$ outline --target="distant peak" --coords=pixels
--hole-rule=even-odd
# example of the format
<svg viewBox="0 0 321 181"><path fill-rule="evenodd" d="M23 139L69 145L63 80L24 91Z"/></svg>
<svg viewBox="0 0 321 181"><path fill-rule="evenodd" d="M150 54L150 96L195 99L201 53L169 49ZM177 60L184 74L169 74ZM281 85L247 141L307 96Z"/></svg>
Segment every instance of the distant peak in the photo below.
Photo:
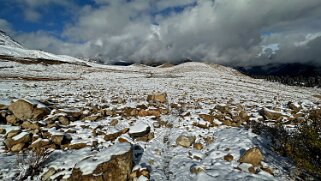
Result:
<svg viewBox="0 0 321 181"><path fill-rule="evenodd" d="M9 34L4 31L0 29L0 46L4 46L18 48L23 48L23 46L12 38Z"/></svg>

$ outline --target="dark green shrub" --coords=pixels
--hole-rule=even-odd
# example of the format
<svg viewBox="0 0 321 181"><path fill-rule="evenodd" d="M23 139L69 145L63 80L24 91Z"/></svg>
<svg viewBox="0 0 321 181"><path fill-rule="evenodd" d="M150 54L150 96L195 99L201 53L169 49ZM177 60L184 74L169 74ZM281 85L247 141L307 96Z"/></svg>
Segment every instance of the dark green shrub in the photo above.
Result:
<svg viewBox="0 0 321 181"><path fill-rule="evenodd" d="M286 130L282 124L277 124L273 126L268 126L261 123L256 122L252 122L251 125L253 132L267 137L271 140L273 150L284 156L291 158L294 162L298 168L302 170L302 173L306 173L312 176L317 180L321 179L321 118L317 111L312 111L309 118L306 122L299 125L295 128L290 130Z"/></svg>

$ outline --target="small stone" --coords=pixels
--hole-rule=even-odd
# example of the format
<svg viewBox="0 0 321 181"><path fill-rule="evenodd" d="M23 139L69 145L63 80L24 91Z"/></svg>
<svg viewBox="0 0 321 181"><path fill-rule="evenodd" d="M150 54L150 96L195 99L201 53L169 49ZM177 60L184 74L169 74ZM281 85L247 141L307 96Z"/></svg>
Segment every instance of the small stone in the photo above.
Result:
<svg viewBox="0 0 321 181"><path fill-rule="evenodd" d="M116 126L118 124L118 120L117 119L113 119L110 123L111 126Z"/></svg>
<svg viewBox="0 0 321 181"><path fill-rule="evenodd" d="M215 109L219 111L224 114L229 114L230 113L230 109L227 105L223 104L219 104L215 106Z"/></svg>
<svg viewBox="0 0 321 181"><path fill-rule="evenodd" d="M289 102L288 105L288 107L294 111L294 113L296 113L300 111L301 107L299 104L291 102Z"/></svg>
<svg viewBox="0 0 321 181"><path fill-rule="evenodd" d="M140 176L139 176L137 180L140 181L148 181L150 180L146 177L142 175Z"/></svg>
<svg viewBox="0 0 321 181"><path fill-rule="evenodd" d="M88 145L86 143L78 142L79 143L75 143L62 145L61 146L62 149L68 148L69 149L76 149L77 150L85 147Z"/></svg>
<svg viewBox="0 0 321 181"><path fill-rule="evenodd" d="M50 177L56 173L56 170L54 168L50 167L41 177L41 180L44 181L50 180Z"/></svg>
<svg viewBox="0 0 321 181"><path fill-rule="evenodd" d="M137 115L137 109L135 108L127 107L122 110L122 115L126 117L135 116Z"/></svg>
<svg viewBox="0 0 321 181"><path fill-rule="evenodd" d="M208 114L199 114L199 117L205 121L211 123L213 123L214 117Z"/></svg>
<svg viewBox="0 0 321 181"><path fill-rule="evenodd" d="M34 149L42 148L44 146L48 145L50 143L49 140L45 139L38 138L36 141L32 142L33 143L29 146Z"/></svg>
<svg viewBox="0 0 321 181"><path fill-rule="evenodd" d="M39 128L38 124L30 122L31 121L24 121L21 126L22 128L27 129L36 130L34 129L39 129Z"/></svg>
<svg viewBox="0 0 321 181"><path fill-rule="evenodd" d="M214 142L214 137L212 136L207 136L203 138L206 144L208 145Z"/></svg>
<svg viewBox="0 0 321 181"><path fill-rule="evenodd" d="M178 138L177 136L176 143L176 144L187 148L189 147L195 142L196 138L195 136L189 135L185 135L184 134L180 135Z"/></svg>
<svg viewBox="0 0 321 181"><path fill-rule="evenodd" d="M255 174L256 172L256 170L253 166L248 168L249 173Z"/></svg>
<svg viewBox="0 0 321 181"><path fill-rule="evenodd" d="M279 112L272 110L271 110L267 108L263 108L260 112L260 114L265 118L263 119L269 120L267 119L274 120L278 120L281 116L282 118L283 114Z"/></svg>
<svg viewBox="0 0 321 181"><path fill-rule="evenodd" d="M118 138L118 142L122 143L129 142L127 139L120 137Z"/></svg>
<svg viewBox="0 0 321 181"><path fill-rule="evenodd" d="M17 121L16 117L13 115L7 115L6 118L7 123L11 125L15 125Z"/></svg>
<svg viewBox="0 0 321 181"><path fill-rule="evenodd" d="M114 132L108 133L104 136L104 139L107 141L114 141L118 137L123 134L127 132L128 130L128 128L123 129L125 130L114 130Z"/></svg>
<svg viewBox="0 0 321 181"><path fill-rule="evenodd" d="M163 103L167 102L167 94L165 93L156 93L154 94L148 95L147 97L147 101L150 102Z"/></svg>
<svg viewBox="0 0 321 181"><path fill-rule="evenodd" d="M7 138L5 141L5 143L8 149L9 148L10 148L19 143L27 143L31 140L30 135L30 134L26 132L22 132L16 135L11 138ZM19 147L18 145L17 148Z"/></svg>
<svg viewBox="0 0 321 181"><path fill-rule="evenodd" d="M134 171L130 173L129 176L129 180L133 180L137 179L137 171Z"/></svg>
<svg viewBox="0 0 321 181"><path fill-rule="evenodd" d="M274 174L272 170L270 168L266 167L262 167L261 170L270 174L274 176Z"/></svg>
<svg viewBox="0 0 321 181"><path fill-rule="evenodd" d="M137 175L138 177L143 176L147 178L150 178L150 174L148 170L146 169L140 169L139 171L138 169Z"/></svg>
<svg viewBox="0 0 321 181"><path fill-rule="evenodd" d="M59 134L55 135L52 135L51 137L51 141L56 144L58 145L62 145L61 144L64 138L64 134Z"/></svg>
<svg viewBox="0 0 321 181"><path fill-rule="evenodd" d="M203 145L200 143L194 143L193 147L195 148L193 149L199 150L203 149Z"/></svg>
<svg viewBox="0 0 321 181"><path fill-rule="evenodd" d="M64 125L69 125L70 123L67 117L63 116L60 116L58 119L61 124Z"/></svg>
<svg viewBox="0 0 321 181"><path fill-rule="evenodd" d="M234 155L228 154L224 156L224 160L229 162L233 161L234 157L232 156Z"/></svg>
<svg viewBox="0 0 321 181"><path fill-rule="evenodd" d="M254 166L258 166L263 159L263 156L261 152L258 148L254 147L254 148L249 149L243 154L239 160L240 163L248 163L253 165Z"/></svg>
<svg viewBox="0 0 321 181"><path fill-rule="evenodd" d="M147 142L154 138L154 134L155 133L152 132L148 133L148 134L141 137L136 138L136 141L142 141Z"/></svg>
<svg viewBox="0 0 321 181"><path fill-rule="evenodd" d="M10 148L11 151L14 152L18 152L22 150L24 148L25 144L26 143L19 143L15 145Z"/></svg>
<svg viewBox="0 0 321 181"><path fill-rule="evenodd" d="M200 166L198 166L192 165L190 169L190 171L192 174L196 174L196 175L202 172L204 172L204 169Z"/></svg>
<svg viewBox="0 0 321 181"><path fill-rule="evenodd" d="M146 124L142 123L138 123L133 126L129 128L129 132L127 133L131 136L129 137L135 138L142 137L146 135L150 132L151 128Z"/></svg>
<svg viewBox="0 0 321 181"><path fill-rule="evenodd" d="M160 128L161 126L159 122L154 122L153 124L154 128Z"/></svg>
<svg viewBox="0 0 321 181"><path fill-rule="evenodd" d="M9 131L6 135L7 138L11 138L15 136L21 132L21 130L19 129L17 130L13 130Z"/></svg>

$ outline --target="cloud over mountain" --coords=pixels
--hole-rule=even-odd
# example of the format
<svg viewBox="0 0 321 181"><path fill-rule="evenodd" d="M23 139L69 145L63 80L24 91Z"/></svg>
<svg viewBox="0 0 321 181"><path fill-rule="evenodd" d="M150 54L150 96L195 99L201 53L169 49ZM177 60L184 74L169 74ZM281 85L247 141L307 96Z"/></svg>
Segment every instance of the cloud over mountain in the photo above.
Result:
<svg viewBox="0 0 321 181"><path fill-rule="evenodd" d="M200 61L237 65L259 65L278 62L308 62L321 64L319 48L321 44L321 0L271 0L267 1L263 0L164 0L160 1L154 0L149 1L141 0L95 0L95 3L81 6L75 3L57 4L78 11L73 16L71 21L64 25L62 32L57 35L47 31L25 32L16 33L15 37L27 47L47 50L55 53L86 57L102 57L106 62L122 60L127 61L176 61L187 58ZM37 10L42 7L51 5L49 0L46 4L29 4L30 9L41 16ZM269 45L274 45L275 49L271 50ZM34 21L45 18L35 18ZM262 52L262 47L266 47Z"/></svg>

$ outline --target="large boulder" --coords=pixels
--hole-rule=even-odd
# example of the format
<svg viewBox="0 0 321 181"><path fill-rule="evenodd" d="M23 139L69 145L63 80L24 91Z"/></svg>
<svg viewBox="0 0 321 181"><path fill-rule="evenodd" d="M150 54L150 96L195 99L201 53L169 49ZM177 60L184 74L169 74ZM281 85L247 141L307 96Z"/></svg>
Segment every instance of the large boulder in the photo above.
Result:
<svg viewBox="0 0 321 181"><path fill-rule="evenodd" d="M239 160L240 163L246 163L254 165L252 166L256 166L260 165L261 161L263 160L263 156L259 148L258 148L255 147L251 148L246 151L245 152L241 157Z"/></svg>
<svg viewBox="0 0 321 181"><path fill-rule="evenodd" d="M11 138L7 138L5 141L6 147L7 145L8 150L15 151L19 152L18 151L22 150L26 143L29 143L31 140L30 134L27 132L22 132L16 135Z"/></svg>
<svg viewBox="0 0 321 181"><path fill-rule="evenodd" d="M10 104L9 109L13 113L15 117L21 120L28 120L30 119L35 120L39 120L45 116L46 115L48 115L50 110L44 105L39 102L22 99L20 99Z"/></svg>
<svg viewBox="0 0 321 181"><path fill-rule="evenodd" d="M116 180L120 181L124 181L128 180L130 174L132 169L132 156L133 154L131 146L129 143L119 143L107 148L106 148L95 154L87 157L76 164L73 169L69 180L74 181L102 180L107 181L112 181Z"/></svg>
<svg viewBox="0 0 321 181"><path fill-rule="evenodd" d="M183 134L181 135L178 137L177 136L176 143L176 144L186 148L191 146L195 141L196 139L196 137L192 135Z"/></svg>

